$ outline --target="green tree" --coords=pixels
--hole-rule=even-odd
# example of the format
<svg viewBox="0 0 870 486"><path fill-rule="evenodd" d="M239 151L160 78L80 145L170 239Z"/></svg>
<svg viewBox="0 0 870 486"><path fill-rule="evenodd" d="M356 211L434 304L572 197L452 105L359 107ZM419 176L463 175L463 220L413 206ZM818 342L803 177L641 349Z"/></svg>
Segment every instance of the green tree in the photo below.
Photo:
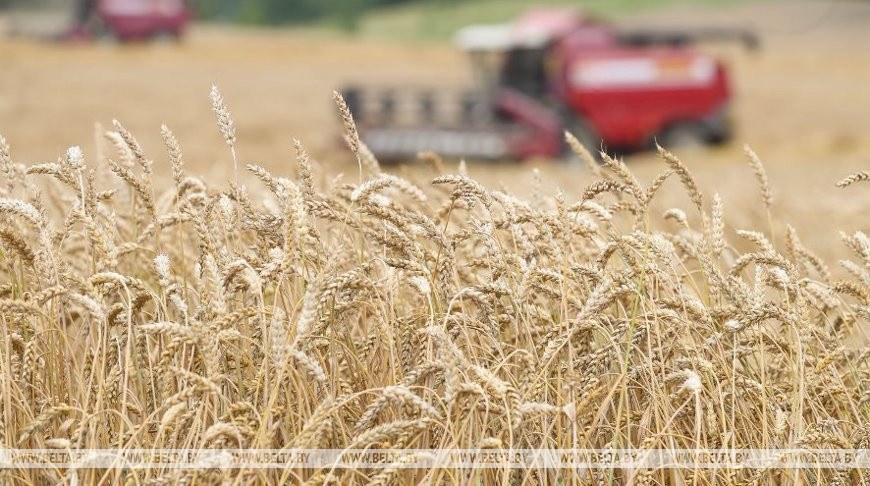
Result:
<svg viewBox="0 0 870 486"><path fill-rule="evenodd" d="M348 30L355 29L362 14L373 8L410 2L416 0L244 0L240 1L228 0L197 0L195 4L197 13L200 18L227 21L236 21L277 25L291 23L302 23L316 20L333 19L340 26Z"/></svg>

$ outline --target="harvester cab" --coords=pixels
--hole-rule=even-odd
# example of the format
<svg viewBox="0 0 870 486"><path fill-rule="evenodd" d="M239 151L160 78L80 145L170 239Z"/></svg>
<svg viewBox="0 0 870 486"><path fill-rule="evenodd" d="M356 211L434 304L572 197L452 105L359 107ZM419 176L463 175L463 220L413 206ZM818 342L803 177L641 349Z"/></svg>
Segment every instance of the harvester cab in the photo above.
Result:
<svg viewBox="0 0 870 486"><path fill-rule="evenodd" d="M463 91L378 89L350 87L344 93L357 119L364 142L383 160L400 160L429 149L448 156L478 159L522 159L536 156L559 157L564 153L563 132L568 129L590 149L638 150L651 146L655 141L670 146L692 143L716 144L729 140L731 133L729 110L731 95L725 67L713 57L693 49L695 42L734 39L754 48L759 42L751 33L737 29L705 29L689 31L622 31L608 24L566 9L542 9L529 12L510 24L469 26L456 33L456 44L470 56L475 87Z"/></svg>

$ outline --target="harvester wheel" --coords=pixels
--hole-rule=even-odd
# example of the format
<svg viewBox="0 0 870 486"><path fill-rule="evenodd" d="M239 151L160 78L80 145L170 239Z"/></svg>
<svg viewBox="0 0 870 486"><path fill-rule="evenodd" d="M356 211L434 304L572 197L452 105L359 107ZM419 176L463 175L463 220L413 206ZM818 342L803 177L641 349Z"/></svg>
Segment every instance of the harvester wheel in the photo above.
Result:
<svg viewBox="0 0 870 486"><path fill-rule="evenodd" d="M161 30L151 35L148 40L155 44L159 44L163 45L168 44L177 44L180 40L180 36L175 32L168 30Z"/></svg>
<svg viewBox="0 0 870 486"><path fill-rule="evenodd" d="M657 138L658 144L667 149L693 149L701 147L707 144L707 135L704 129L698 123L690 122L681 122L675 124L668 128L661 134Z"/></svg>
<svg viewBox="0 0 870 486"><path fill-rule="evenodd" d="M116 31L106 24L104 22L100 21L98 25L94 29L94 38L105 44L111 44L113 45L121 43L121 40Z"/></svg>

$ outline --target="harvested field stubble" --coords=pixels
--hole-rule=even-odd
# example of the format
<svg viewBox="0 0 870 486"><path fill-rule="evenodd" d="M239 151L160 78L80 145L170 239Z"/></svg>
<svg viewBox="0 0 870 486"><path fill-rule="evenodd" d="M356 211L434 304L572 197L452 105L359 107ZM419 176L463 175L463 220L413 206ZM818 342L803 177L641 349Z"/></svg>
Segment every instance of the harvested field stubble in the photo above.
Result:
<svg viewBox="0 0 870 486"><path fill-rule="evenodd" d="M240 185L242 165L233 181L217 187L185 174L183 146L166 126L161 130L172 169L172 187L155 183L152 161L132 135L117 121L93 156L74 146L58 162L24 167L0 138L0 167L5 177L0 213L3 285L0 289L0 448L477 448L869 448L870 370L867 345L870 316L870 238L860 231L841 235L844 259L826 263L803 245L796 231L786 230L781 242L771 236L775 218L759 221L759 231L737 231L742 243L726 240L727 200L705 194L681 159L660 148L665 170L649 184L637 179L623 162L602 154L601 166L569 135L569 142L598 178L577 201L536 193L527 201L484 186L464 174L435 174L429 185L386 174L355 134L352 117L338 98L350 143L359 162L359 180L319 184L304 146L297 142L297 178L278 177L257 166L246 166L260 187ZM609 479L628 484L750 484L804 479L819 484L856 484L863 471L697 470L638 471L436 470L184 470L155 467L147 470L2 470L3 479L32 483L109 480L128 483L219 482L225 479L321 483L513 481L538 485L572 473L579 483ZM652 203L668 178L679 180L692 205L653 213ZM212 92L219 127L236 165L234 125L217 89ZM760 158L747 148L768 215L772 196ZM841 180L839 191L868 191L866 171ZM427 154L435 173L442 166L435 155Z"/></svg>

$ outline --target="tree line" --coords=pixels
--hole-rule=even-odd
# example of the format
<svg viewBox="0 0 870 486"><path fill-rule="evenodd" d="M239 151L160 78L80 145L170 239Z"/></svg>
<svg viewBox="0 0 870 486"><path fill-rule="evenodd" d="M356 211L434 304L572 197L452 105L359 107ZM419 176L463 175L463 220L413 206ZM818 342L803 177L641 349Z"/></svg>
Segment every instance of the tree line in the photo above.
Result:
<svg viewBox="0 0 870 486"><path fill-rule="evenodd" d="M203 19L277 25L295 23L301 23L318 20L334 20L343 27L354 28L359 17L367 10L375 8L421 0L240 0L193 0L194 5L199 17Z"/></svg>

